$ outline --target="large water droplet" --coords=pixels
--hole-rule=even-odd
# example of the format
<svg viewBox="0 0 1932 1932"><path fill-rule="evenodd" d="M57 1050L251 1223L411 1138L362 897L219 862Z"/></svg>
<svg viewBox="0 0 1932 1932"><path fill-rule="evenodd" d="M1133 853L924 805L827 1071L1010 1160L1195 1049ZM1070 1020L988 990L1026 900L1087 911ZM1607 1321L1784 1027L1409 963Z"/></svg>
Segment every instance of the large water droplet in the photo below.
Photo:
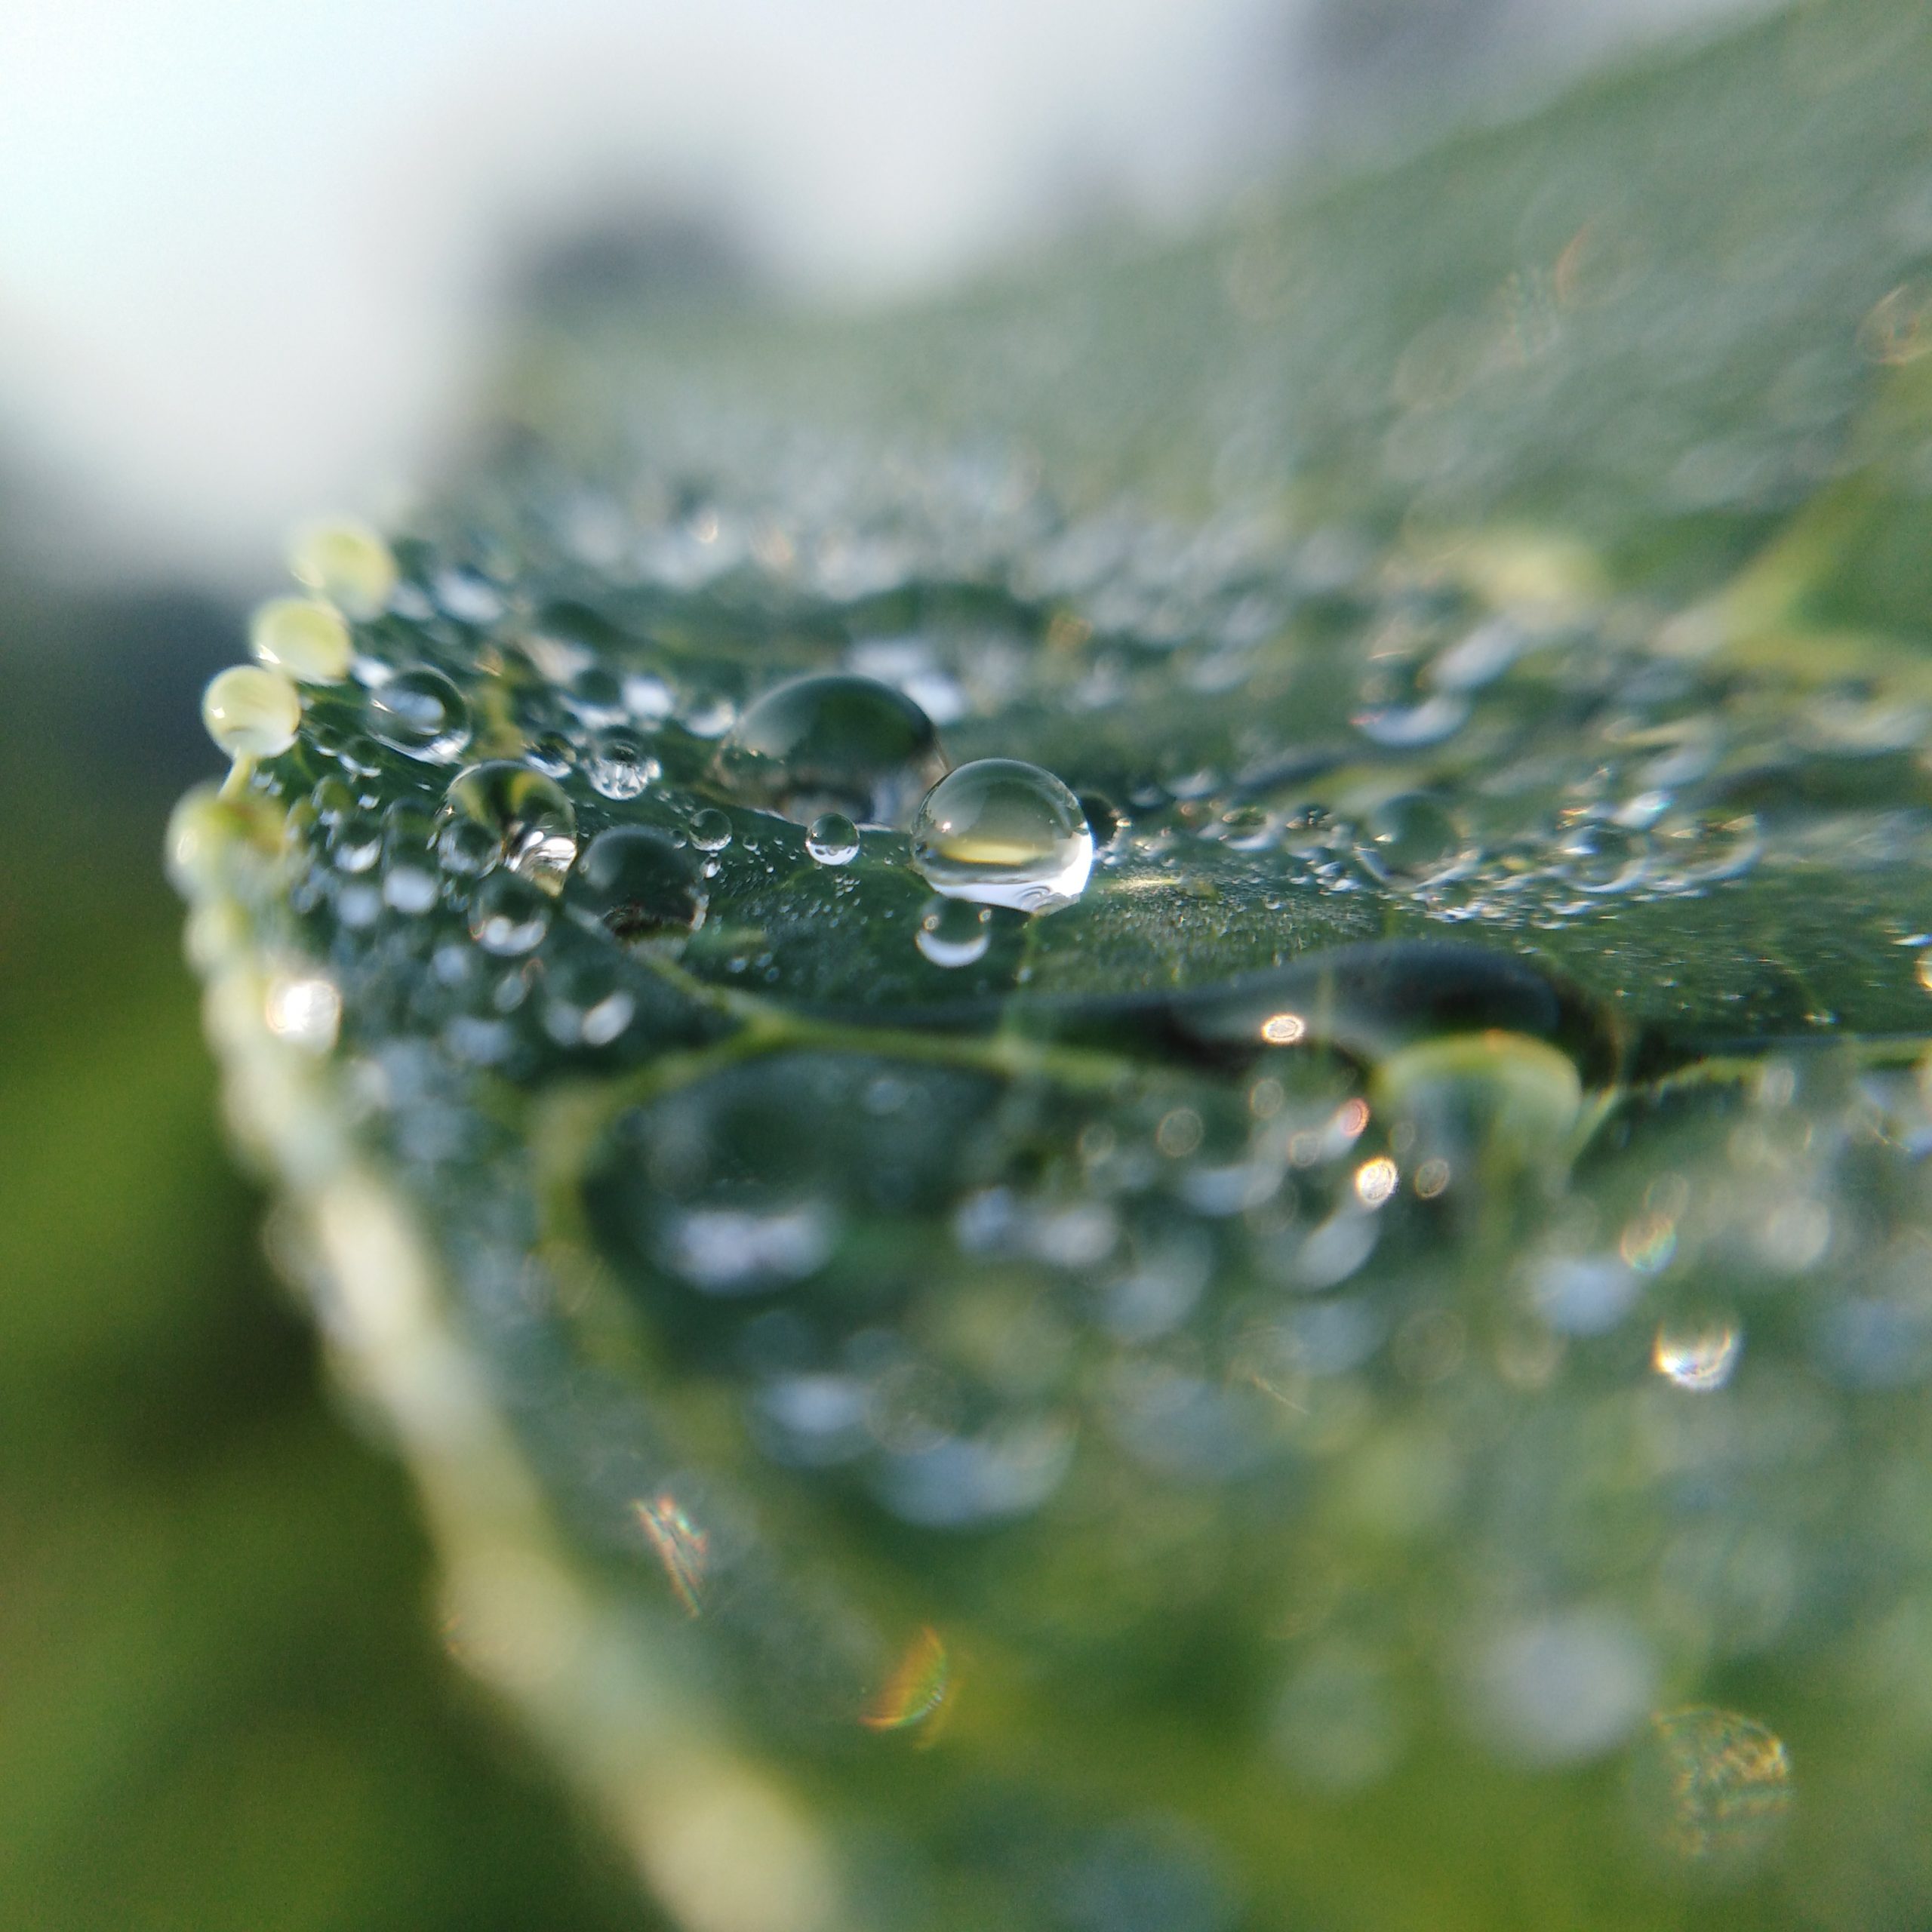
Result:
<svg viewBox="0 0 1932 1932"><path fill-rule="evenodd" d="M964 900L938 897L929 902L923 912L915 940L919 951L932 964L946 968L955 968L973 964L985 956L991 942L990 908Z"/></svg>
<svg viewBox="0 0 1932 1932"><path fill-rule="evenodd" d="M804 824L826 811L838 811L863 823L900 824L922 794L946 772L947 764L931 721L912 700L888 686L858 675L835 674L797 678L768 693L747 710L718 752L718 775L740 794Z"/></svg>
<svg viewBox="0 0 1932 1932"><path fill-rule="evenodd" d="M1087 883L1093 858L1093 838L1076 796L1055 775L1017 760L992 758L961 766L935 786L920 807L912 829L915 862L929 884L942 895L1036 912L1055 910L1076 900Z"/></svg>
<svg viewBox="0 0 1932 1932"><path fill-rule="evenodd" d="M444 831L441 848L445 865L458 870L454 856L460 851L468 864L488 855L491 848L472 833L456 834L454 827L466 820L479 827L494 847L494 855L512 871L551 894L559 893L577 853L575 811L558 784L543 774L514 761L496 760L470 767L451 782L443 808Z"/></svg>
<svg viewBox="0 0 1932 1932"><path fill-rule="evenodd" d="M293 744L301 721L301 702L295 685L280 672L253 665L234 666L218 674L208 686L202 701L204 724L217 746L230 756L269 757L278 755Z"/></svg>
<svg viewBox="0 0 1932 1932"><path fill-rule="evenodd" d="M857 856L860 848L860 835L851 820L840 812L823 812L812 820L805 838L808 851L816 862L829 866L842 866Z"/></svg>
<svg viewBox="0 0 1932 1932"><path fill-rule="evenodd" d="M625 942L685 936L703 923L707 897L694 857L665 832L653 828L629 826L607 829L591 841L569 879L566 891L566 907L580 923L603 930Z"/></svg>
<svg viewBox="0 0 1932 1932"><path fill-rule="evenodd" d="M304 683L339 682L349 675L354 650L348 628L340 613L328 605L309 598L288 597L269 600L255 611L250 625L250 647L257 660Z"/></svg>
<svg viewBox="0 0 1932 1932"><path fill-rule="evenodd" d="M381 743L419 760L441 764L453 762L468 745L472 732L469 705L454 682L441 672L424 665L398 672L372 693L368 706L370 734Z"/></svg>

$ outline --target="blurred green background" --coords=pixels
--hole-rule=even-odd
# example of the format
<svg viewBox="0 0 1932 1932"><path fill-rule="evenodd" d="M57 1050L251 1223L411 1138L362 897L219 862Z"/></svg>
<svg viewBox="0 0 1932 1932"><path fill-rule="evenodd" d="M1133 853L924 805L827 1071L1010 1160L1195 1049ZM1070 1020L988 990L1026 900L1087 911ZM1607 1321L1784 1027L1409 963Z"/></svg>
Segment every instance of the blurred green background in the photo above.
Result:
<svg viewBox="0 0 1932 1932"><path fill-rule="evenodd" d="M288 1932L323 1927L423 1932L649 1925L617 1857L438 1651L428 1555L402 1472L352 1432L323 1391L315 1340L263 1259L260 1197L238 1176L220 1140L214 1079L180 945L181 909L159 875L162 832L173 796L219 764L195 721L199 681L244 652L238 612L168 585L91 593L47 581L17 550L0 568L8 703L0 712L0 776L10 833L0 860L0 1054L7 1097L0 1134L0 1924L17 1932Z"/></svg>

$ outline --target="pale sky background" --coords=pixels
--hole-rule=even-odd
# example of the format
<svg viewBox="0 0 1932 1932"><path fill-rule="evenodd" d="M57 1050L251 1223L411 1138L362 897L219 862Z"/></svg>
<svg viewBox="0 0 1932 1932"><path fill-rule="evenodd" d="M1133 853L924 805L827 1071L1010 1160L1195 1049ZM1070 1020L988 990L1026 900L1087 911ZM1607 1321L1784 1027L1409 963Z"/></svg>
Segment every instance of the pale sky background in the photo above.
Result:
<svg viewBox="0 0 1932 1932"><path fill-rule="evenodd" d="M734 220L774 269L815 297L870 300L934 285L1050 227L1068 195L1101 194L1155 222L1180 220L1294 151L1312 79L1295 69L1296 21L1313 0L8 0L0 25L0 436L29 475L53 470L72 497L98 507L118 555L257 579L289 521L317 508L377 506L472 392L484 346L481 303L506 242L626 195L717 209ZM1552 72L1739 0L1498 0L1512 9L1511 41Z"/></svg>

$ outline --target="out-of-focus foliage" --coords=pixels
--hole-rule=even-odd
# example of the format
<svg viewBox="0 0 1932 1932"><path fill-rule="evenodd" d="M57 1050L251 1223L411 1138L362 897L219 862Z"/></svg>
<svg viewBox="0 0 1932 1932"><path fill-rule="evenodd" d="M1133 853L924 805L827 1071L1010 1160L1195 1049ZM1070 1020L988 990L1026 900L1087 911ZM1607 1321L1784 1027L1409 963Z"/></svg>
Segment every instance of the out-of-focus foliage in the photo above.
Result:
<svg viewBox="0 0 1932 1932"><path fill-rule="evenodd" d="M8 703L0 713L0 805L11 831L0 856L0 1919L23 1932L186 1932L635 1927L647 1921L614 1858L452 1684L430 1614L423 1552L405 1487L321 1399L314 1348L261 1260L260 1202L223 1155L175 907L155 869L167 800L206 753L192 726L193 691L239 635L235 615L202 596L171 592L96 594L45 580L14 556L0 573Z"/></svg>

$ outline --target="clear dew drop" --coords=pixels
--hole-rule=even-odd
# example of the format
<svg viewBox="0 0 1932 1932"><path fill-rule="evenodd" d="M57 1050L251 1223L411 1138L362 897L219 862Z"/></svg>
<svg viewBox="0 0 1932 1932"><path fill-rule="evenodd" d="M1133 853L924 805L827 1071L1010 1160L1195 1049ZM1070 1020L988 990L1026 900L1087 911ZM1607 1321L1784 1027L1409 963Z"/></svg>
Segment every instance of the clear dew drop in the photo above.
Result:
<svg viewBox="0 0 1932 1932"><path fill-rule="evenodd" d="M946 772L947 763L931 720L912 700L890 686L856 675L835 674L796 678L767 693L749 708L720 748L715 769L718 779L747 799L805 824L826 812L838 812L862 823L900 825L924 792Z"/></svg>
<svg viewBox="0 0 1932 1932"><path fill-rule="evenodd" d="M397 585L398 573L394 556L381 537L366 525L351 519L334 519L305 525L292 539L287 556L295 579L354 618L374 617L386 608Z"/></svg>
<svg viewBox="0 0 1932 1932"><path fill-rule="evenodd" d="M860 842L858 832L851 819L839 812L829 811L815 817L808 829L805 842L808 854L820 864L835 867L845 865L857 855Z"/></svg>
<svg viewBox="0 0 1932 1932"><path fill-rule="evenodd" d="M553 896L559 892L577 855L576 815L570 801L555 781L518 761L497 759L470 767L453 780L445 800L441 845L445 865L453 870L452 854L460 851L467 862L484 857L480 871L499 861L510 871ZM479 829L458 835L454 828L466 823Z"/></svg>
<svg viewBox="0 0 1932 1932"><path fill-rule="evenodd" d="M485 878L477 888L469 920L472 937L484 950L501 957L518 957L531 952L542 942L549 927L550 913L548 900L530 881L500 870Z"/></svg>
<svg viewBox="0 0 1932 1932"><path fill-rule="evenodd" d="M927 903L915 936L918 949L931 963L946 969L971 965L986 956L992 937L990 907L963 900L939 897Z"/></svg>
<svg viewBox="0 0 1932 1932"><path fill-rule="evenodd" d="M270 757L287 750L294 741L301 720L301 701L294 684L281 672L259 666L235 666L217 675L205 691L202 708L204 725L218 747L231 757Z"/></svg>
<svg viewBox="0 0 1932 1932"><path fill-rule="evenodd" d="M1384 801L1369 815L1361 849L1362 860L1379 878L1396 884L1421 885L1448 879L1466 869L1474 854L1455 814L1444 801L1427 792L1401 793Z"/></svg>
<svg viewBox="0 0 1932 1932"><path fill-rule="evenodd" d="M261 664L280 670L297 681L317 684L340 682L348 676L354 655L349 628L340 613L330 605L307 597L285 597L270 600L258 608L251 620L249 635L251 653Z"/></svg>
<svg viewBox="0 0 1932 1932"><path fill-rule="evenodd" d="M1653 1344L1652 1360L1656 1371L1679 1388L1700 1392L1721 1389L1730 1380L1743 1346L1743 1335L1735 1324L1727 1320L1713 1319L1686 1324L1666 1323L1659 1327Z"/></svg>
<svg viewBox="0 0 1932 1932"><path fill-rule="evenodd" d="M470 741L472 727L468 703L451 678L430 666L419 666L397 673L371 694L368 703L369 734L379 742L415 758L430 763L448 764L459 758Z"/></svg>
<svg viewBox="0 0 1932 1932"><path fill-rule="evenodd" d="M578 922L627 943L685 937L702 924L708 900L695 857L669 835L653 827L626 826L609 829L590 841L565 886L565 908Z"/></svg>
<svg viewBox="0 0 1932 1932"><path fill-rule="evenodd" d="M690 822L689 835L692 844L697 850L709 854L719 852L731 844L734 834L731 821L724 813L714 808L705 808L694 814Z"/></svg>
<svg viewBox="0 0 1932 1932"><path fill-rule="evenodd" d="M1039 913L1058 909L1077 899L1087 884L1094 853L1092 835L1076 796L1054 774L1020 761L993 758L961 766L934 786L919 808L911 830L915 863L934 891L946 897Z"/></svg>
<svg viewBox="0 0 1932 1932"><path fill-rule="evenodd" d="M627 731L608 731L601 734L592 743L585 768L592 786L601 795L620 802L635 798L661 775L661 766L637 735Z"/></svg>

